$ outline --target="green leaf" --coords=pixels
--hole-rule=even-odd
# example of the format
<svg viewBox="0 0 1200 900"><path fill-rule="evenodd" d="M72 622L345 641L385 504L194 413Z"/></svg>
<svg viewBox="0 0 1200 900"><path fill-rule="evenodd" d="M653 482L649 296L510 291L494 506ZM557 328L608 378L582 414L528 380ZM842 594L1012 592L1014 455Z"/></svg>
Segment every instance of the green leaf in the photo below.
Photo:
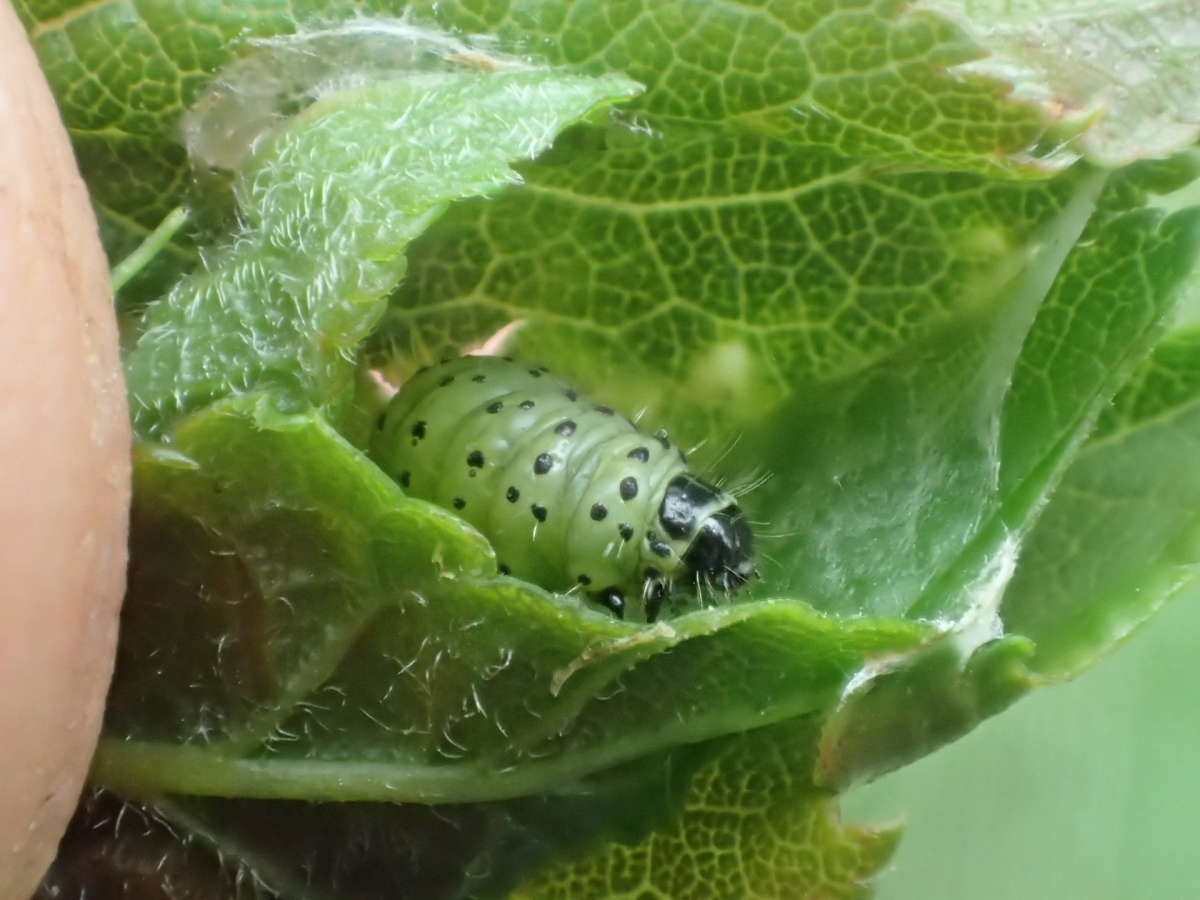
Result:
<svg viewBox="0 0 1200 900"><path fill-rule="evenodd" d="M1153 214L1116 212L1081 229L1092 208L1084 181L1072 202L1012 263L1012 271L996 275L995 300L866 371L800 396L762 422L760 441L745 438L730 458L756 462L775 475L767 498L745 498L756 517L784 535L765 551L778 565L771 578L820 608L849 614L866 609L879 614L908 614L951 623L994 611L1022 536L1101 406L1160 332L1180 279L1195 256L1195 236L1191 217L1161 220ZM1084 237L1064 258L1062 253L1077 236ZM1148 256L1123 251L1141 247Z"/></svg>
<svg viewBox="0 0 1200 900"><path fill-rule="evenodd" d="M248 395L193 416L176 427L170 447L143 446L135 466L134 557L121 650L94 776L108 785L133 794L165 792L255 797L436 802L494 799L537 792L653 752L821 710L835 701L847 679L872 657L891 655L921 643L928 630L898 622L861 620L839 624L795 602L773 601L700 611L648 629L615 621L580 598L550 595L516 580L495 578L495 558L477 533L440 508L404 497L397 486L314 414L281 415L265 400Z"/></svg>
<svg viewBox="0 0 1200 900"><path fill-rule="evenodd" d="M702 0L674 0L618 7L596 0L563 6L530 1L491 4L385 1L369 4L374 13L409 16L472 33L495 33L510 49L597 73L624 72L651 87L640 108L660 122L729 124L800 144L827 146L840 154L892 163L930 163L965 168L1038 173L1026 154L1042 132L1042 114L1034 105L1009 99L1002 81L948 73L946 67L976 59L984 52L961 29L934 13L908 10L891 0L870 4L714 6ZM182 3L140 4L119 0L99 5L55 0L24 0L18 7L62 109L100 219L111 259L125 258L170 211L187 199L193 175L178 140L180 116L197 100L209 79L253 40L324 25L356 13L357 5L337 0L307 0L302 4L234 3L200 11ZM124 291L125 303L134 305L154 297L197 260L193 238L185 234L159 265Z"/></svg>
<svg viewBox="0 0 1200 900"><path fill-rule="evenodd" d="M886 667L849 689L845 700L824 724L815 775L818 785L844 790L853 782L867 780L891 771L924 756L973 729L982 720L1000 712L1035 686L1027 667L1034 645L1024 637L1005 637L983 645L963 660L963 650L952 640L937 641L897 668Z"/></svg>
<svg viewBox="0 0 1200 900"><path fill-rule="evenodd" d="M529 870L542 870L515 896L624 896L634 883L682 897L700 880L726 886L718 897L782 896L789 891L818 890L833 896L861 896L895 848L900 829L846 826L838 821L834 796L808 783L814 723L798 721L642 759L547 794L501 802L435 806L383 803L320 803L191 797L157 798L153 805L119 801L106 791L86 798L64 841L63 850L44 887L73 892L102 880L162 890L173 884L213 885L230 894L237 883L252 882L282 895L315 899L417 896L427 899L506 896ZM138 822L137 840L130 840L121 820Z"/></svg>
<svg viewBox="0 0 1200 900"><path fill-rule="evenodd" d="M410 272L374 341L386 353L397 347L405 352L400 375L437 356L448 343L468 343L511 321L524 323L511 346L548 357L546 362L567 370L583 354L593 362L587 371L575 364L584 383L686 422L688 409L732 411L738 425L763 419L785 399L816 384L851 377L1004 297L999 293L1079 186L1078 177L1030 187L964 174L898 171L733 128L723 132L670 130L649 139L612 130L602 135L576 132L551 155L522 170L527 185L487 203L459 205L414 245ZM695 441L713 430L708 417L692 427Z"/></svg>
<svg viewBox="0 0 1200 900"><path fill-rule="evenodd" d="M758 0L731 5L689 0L620 4L591 0L556 6L518 0L510 3L414 3L409 10L435 10L445 23L472 32L492 33L548 55L551 61L598 71L623 71L649 88L633 107L657 124L688 125L711 123L811 147L825 147L844 157L1036 175L1042 168L1025 155L1040 135L1044 122L1035 105L1012 101L1002 81L949 73L948 68L977 58L986 52L945 17L892 1L781 4Z"/></svg>
<svg viewBox="0 0 1200 900"><path fill-rule="evenodd" d="M1031 665L1048 676L1068 678L1092 664L1147 620L1161 605L1200 574L1200 480L1195 463L1200 442L1200 333L1185 332L1162 344L1106 412L1096 432L1073 463L1052 503L1031 535L1001 611L1008 629L1031 636L1039 647Z"/></svg>
<svg viewBox="0 0 1200 900"><path fill-rule="evenodd" d="M1041 116L1033 106L1008 100L1001 81L949 75L945 68L980 56L984 51L944 18L889 2L772 7L760 2L733 7L688 0L619 6L593 0L568 6L522 1L509 3L376 2L370 8L381 14L407 13L470 33L496 34L515 48L529 48L552 64L583 65L600 72L623 71L651 88L640 106L649 114L689 122L738 122L806 144L823 144L849 156L979 165L1009 164L1040 134ZM240 41L292 32L306 25L340 19L355 12L352 3L330 2L229 4L204 10L169 3L148 7L121 0L98 5L62 0L24 0L18 7L77 142L85 175L99 189L98 204L133 234L158 222L183 196L189 175L173 129L211 75L235 57Z"/></svg>
<svg viewBox="0 0 1200 900"><path fill-rule="evenodd" d="M682 809L672 825L637 843L612 842L577 862L560 865L530 878L514 896L520 900L589 900L654 897L775 898L786 896L869 897L869 885L891 856L900 837L900 828L876 830L841 824L831 795L812 786L803 774L810 768L811 724L803 721L725 739L692 779Z"/></svg>
<svg viewBox="0 0 1200 900"><path fill-rule="evenodd" d="M148 310L143 333L125 362L135 424L143 435L160 434L177 417L229 393L270 384L298 404L310 402L331 408L331 399L347 392L354 372L353 352L383 312L384 296L405 273L404 248L452 199L487 192L515 179L507 161L541 152L561 126L584 115L601 100L633 92L637 86L622 78L584 78L537 70L493 73L410 74L364 88L342 91L313 104L265 143L241 166L235 186L243 227L203 270L180 282L168 297Z"/></svg>
<svg viewBox="0 0 1200 900"><path fill-rule="evenodd" d="M505 896L530 869L611 838L636 842L667 822L680 805L693 773L713 755L708 745L698 748L680 748L567 785L564 790L501 802L430 806L412 804L259 800L194 797L156 797L152 803L125 802L125 812L111 793L103 791L86 798L70 829L50 883L58 886L128 878L131 870L144 866L147 886L210 882L214 889L238 882L253 882L285 897L370 899L382 896L417 896L426 899ZM124 840L120 820L140 817L140 841Z"/></svg>

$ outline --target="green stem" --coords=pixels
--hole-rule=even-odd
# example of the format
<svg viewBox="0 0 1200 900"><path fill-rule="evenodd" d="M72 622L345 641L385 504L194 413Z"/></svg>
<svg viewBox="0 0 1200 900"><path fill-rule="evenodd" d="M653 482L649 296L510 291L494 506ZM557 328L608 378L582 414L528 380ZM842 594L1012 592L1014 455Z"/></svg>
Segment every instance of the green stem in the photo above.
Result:
<svg viewBox="0 0 1200 900"><path fill-rule="evenodd" d="M138 247L113 268L111 278L114 293L118 291L168 244L186 221L189 214L183 206L173 209L142 242Z"/></svg>

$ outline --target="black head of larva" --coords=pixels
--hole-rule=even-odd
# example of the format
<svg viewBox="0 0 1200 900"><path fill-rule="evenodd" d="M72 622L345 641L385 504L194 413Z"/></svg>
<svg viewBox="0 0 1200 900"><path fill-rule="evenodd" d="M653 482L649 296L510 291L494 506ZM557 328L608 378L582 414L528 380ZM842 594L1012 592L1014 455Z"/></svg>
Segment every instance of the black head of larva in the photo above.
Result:
<svg viewBox="0 0 1200 900"><path fill-rule="evenodd" d="M694 584L704 583L727 592L733 592L755 574L753 534L740 508L733 502L698 520L698 511L710 508L724 495L719 488L689 474L681 474L669 483L659 510L659 521L671 538L692 540L682 558L687 570L686 582Z"/></svg>

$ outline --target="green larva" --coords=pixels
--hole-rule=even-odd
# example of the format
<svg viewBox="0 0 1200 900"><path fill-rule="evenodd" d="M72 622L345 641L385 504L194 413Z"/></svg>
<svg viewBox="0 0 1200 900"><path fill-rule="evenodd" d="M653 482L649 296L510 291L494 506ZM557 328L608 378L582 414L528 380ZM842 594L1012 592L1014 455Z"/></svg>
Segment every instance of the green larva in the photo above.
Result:
<svg viewBox="0 0 1200 900"><path fill-rule="evenodd" d="M548 370L499 357L468 356L422 370L397 393L381 418L371 451L374 460L411 495L452 509L488 537L497 553L502 571L559 591L581 588L616 615L653 622L673 587L734 591L754 574L753 535L733 496L688 472L685 455L661 432L649 437L610 408L590 403Z"/></svg>

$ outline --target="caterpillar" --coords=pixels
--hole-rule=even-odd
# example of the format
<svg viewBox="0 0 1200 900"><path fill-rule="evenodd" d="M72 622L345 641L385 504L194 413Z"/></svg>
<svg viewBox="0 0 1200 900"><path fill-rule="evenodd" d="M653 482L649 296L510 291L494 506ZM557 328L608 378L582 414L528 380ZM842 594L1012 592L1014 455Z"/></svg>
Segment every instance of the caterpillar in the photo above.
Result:
<svg viewBox="0 0 1200 900"><path fill-rule="evenodd" d="M500 571L558 591L584 588L593 600L619 617L655 622L674 586L699 592L708 586L730 594L755 574L753 534L733 495L689 472L685 455L662 430L650 436L609 407L591 403L544 367L526 365L506 357L466 356L421 370L394 396L380 418L369 454L411 496L452 509L486 536L496 550Z"/></svg>

